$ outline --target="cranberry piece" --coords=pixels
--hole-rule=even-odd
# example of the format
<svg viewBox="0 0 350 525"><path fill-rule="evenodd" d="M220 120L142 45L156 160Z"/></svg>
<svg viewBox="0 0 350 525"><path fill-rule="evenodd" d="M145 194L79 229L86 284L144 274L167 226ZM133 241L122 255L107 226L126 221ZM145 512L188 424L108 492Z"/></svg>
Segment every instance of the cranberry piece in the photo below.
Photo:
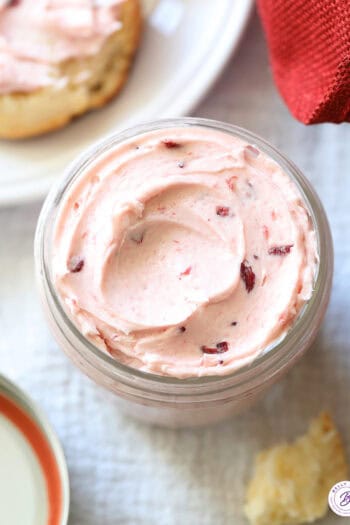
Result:
<svg viewBox="0 0 350 525"><path fill-rule="evenodd" d="M252 269L247 260L243 260L241 264L240 270L240 274L243 281L244 281L247 292L250 293L253 289L255 285L255 274Z"/></svg>
<svg viewBox="0 0 350 525"><path fill-rule="evenodd" d="M22 0L8 0L6 5L8 6L6 7L16 7L20 5L21 1Z"/></svg>
<svg viewBox="0 0 350 525"><path fill-rule="evenodd" d="M216 347L209 347L205 345L202 345L201 348L202 352L208 354L220 354L225 352L228 351L229 347L228 343L225 341L224 341L217 344Z"/></svg>
<svg viewBox="0 0 350 525"><path fill-rule="evenodd" d="M292 244L287 244L289 245L274 246L269 249L268 252L269 255L278 255L282 256L286 255L290 253L291 249L294 245Z"/></svg>
<svg viewBox="0 0 350 525"><path fill-rule="evenodd" d="M225 341L221 342L219 342L216 346L220 354L221 353L228 351L229 347L228 343Z"/></svg>
<svg viewBox="0 0 350 525"><path fill-rule="evenodd" d="M166 139L162 141L162 142L165 147L170 149L182 147L180 146L182 145L172 140Z"/></svg>
<svg viewBox="0 0 350 525"><path fill-rule="evenodd" d="M180 276L185 276L190 274L192 270L192 267L190 266L188 267L184 270L184 271L180 273Z"/></svg>
<svg viewBox="0 0 350 525"><path fill-rule="evenodd" d="M208 354L217 354L219 353L217 348L215 347L209 347L205 345L202 345L201 348L202 352Z"/></svg>
<svg viewBox="0 0 350 525"><path fill-rule="evenodd" d="M217 206L216 209L216 214L222 217L225 217L229 215L230 208L226 206Z"/></svg>
<svg viewBox="0 0 350 525"><path fill-rule="evenodd" d="M237 324L237 321L235 321L231 323L231 326L237 326L238 322Z"/></svg>
<svg viewBox="0 0 350 525"><path fill-rule="evenodd" d="M186 331L186 327L184 326L180 326L179 329L181 333L182 331L182 333Z"/></svg>
<svg viewBox="0 0 350 525"><path fill-rule="evenodd" d="M84 265L84 259L79 256L74 256L70 258L67 264L68 270L72 273L77 273L81 271L83 269Z"/></svg>

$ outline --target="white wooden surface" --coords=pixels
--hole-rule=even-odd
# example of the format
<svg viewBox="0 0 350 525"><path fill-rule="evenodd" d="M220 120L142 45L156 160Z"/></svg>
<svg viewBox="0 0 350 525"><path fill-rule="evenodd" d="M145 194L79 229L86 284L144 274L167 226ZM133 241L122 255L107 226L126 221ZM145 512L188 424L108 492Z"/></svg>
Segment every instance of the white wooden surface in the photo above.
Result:
<svg viewBox="0 0 350 525"><path fill-rule="evenodd" d="M325 125L307 128L293 120L275 90L269 69L266 50L258 19L254 15L237 55L231 61L224 75L194 114L228 121L248 128L264 136L292 158L308 176L318 190L328 213L334 237L336 260L332 301L324 324L315 346L284 380L273 389L265 400L245 415L214 428L198 430L171 431L148 427L122 416L115 406L113 398L80 374L58 349L47 329L39 306L34 284L32 246L34 230L40 204L0 210L0 370L23 386L47 412L62 441L68 461L71 481L71 510L70 525L243 525L242 508L245 483L250 472L254 453L265 446L304 431L308 421L324 407L331 408L345 437L350 458L350 352L349 333L350 317L350 125ZM343 523L342 519L330 514L320 524Z"/></svg>

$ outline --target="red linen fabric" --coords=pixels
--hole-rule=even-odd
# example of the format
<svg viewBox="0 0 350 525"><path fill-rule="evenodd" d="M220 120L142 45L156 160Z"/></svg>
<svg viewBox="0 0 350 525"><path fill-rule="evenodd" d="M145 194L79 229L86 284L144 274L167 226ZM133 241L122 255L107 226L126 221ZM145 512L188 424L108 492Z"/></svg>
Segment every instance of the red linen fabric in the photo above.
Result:
<svg viewBox="0 0 350 525"><path fill-rule="evenodd" d="M312 124L324 122L339 122L350 121L350 0L258 0L258 5L266 35L269 48L271 64L276 84L291 112L297 119L306 124Z"/></svg>

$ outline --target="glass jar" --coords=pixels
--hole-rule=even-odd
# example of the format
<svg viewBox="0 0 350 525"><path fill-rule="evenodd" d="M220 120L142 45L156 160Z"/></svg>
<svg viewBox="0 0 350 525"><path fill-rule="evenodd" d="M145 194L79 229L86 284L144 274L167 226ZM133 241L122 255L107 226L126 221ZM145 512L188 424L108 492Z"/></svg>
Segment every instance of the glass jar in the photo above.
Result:
<svg viewBox="0 0 350 525"><path fill-rule="evenodd" d="M52 189L45 202L38 222L35 243L36 274L42 302L52 331L60 346L78 367L93 380L116 394L120 406L129 414L148 422L171 427L204 425L219 421L243 410L258 400L302 355L314 340L324 316L330 295L333 267L333 253L330 229L323 207L313 188L294 164L272 146L252 133L231 125L211 120L191 118L182 118L152 122L137 126L112 136L93 146L68 167L64 175ZM122 364L87 340L69 318L56 292L51 273L51 255L53 230L58 210L63 197L70 186L89 164L120 142L153 130L187 126L198 126L226 132L256 146L276 161L295 183L301 192L315 229L319 256L319 262L312 295L283 339L266 348L264 352L250 364L228 375L183 379L161 376L141 371Z"/></svg>

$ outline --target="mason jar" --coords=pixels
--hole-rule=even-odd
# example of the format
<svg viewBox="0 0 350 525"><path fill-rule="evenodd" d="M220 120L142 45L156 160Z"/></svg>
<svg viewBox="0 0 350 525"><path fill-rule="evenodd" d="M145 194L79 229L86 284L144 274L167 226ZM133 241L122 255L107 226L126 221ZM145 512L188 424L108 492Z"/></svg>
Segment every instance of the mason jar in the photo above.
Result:
<svg viewBox="0 0 350 525"><path fill-rule="evenodd" d="M94 381L114 393L121 409L128 414L150 423L171 427L197 426L211 424L241 412L261 398L264 393L290 369L310 346L314 340L323 319L329 299L332 281L333 265L333 253L331 233L324 209L314 189L296 166L274 147L261 138L244 129L224 123L210 120L193 118L180 118L151 122L133 127L105 139L92 147L71 164L49 193L41 212L36 232L35 245L36 277L44 310L51 330L60 347L79 368ZM87 167L123 141L130 140L150 131L191 126L225 132L254 145L274 160L291 179L299 190L312 222L316 237L318 261L311 298L306 302L284 337L265 348L253 362L227 375L184 378L170 377L142 371L123 364L96 346L86 338L72 321L55 287L52 270L53 233L57 216L66 193Z"/></svg>

